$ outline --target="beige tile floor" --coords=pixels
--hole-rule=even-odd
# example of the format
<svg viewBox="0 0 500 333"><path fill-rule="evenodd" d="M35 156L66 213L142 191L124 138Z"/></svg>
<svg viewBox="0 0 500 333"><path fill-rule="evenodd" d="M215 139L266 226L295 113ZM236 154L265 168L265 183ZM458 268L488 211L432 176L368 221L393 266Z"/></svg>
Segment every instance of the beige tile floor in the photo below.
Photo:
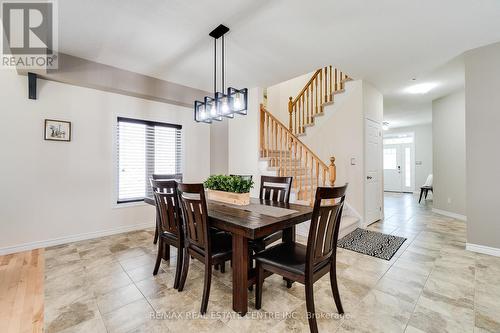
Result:
<svg viewBox="0 0 500 333"><path fill-rule="evenodd" d="M290 290L286 288L281 278L276 276L267 279L264 286L263 305L260 311L254 310L254 294L250 293L249 312L243 319L231 311L231 272L214 273L207 318L198 316L202 290L203 266L192 261L184 292L179 293L172 288L175 268L175 250L171 261L162 263L159 276L152 277L156 248L152 244L152 229L134 232L64 245L46 249L45 332L291 332L308 332L303 285L295 284ZM338 271L341 297L347 314L343 319L337 317L327 275L315 284L315 298L320 332L500 332L500 258L464 251L466 223L431 213L431 202L419 206L414 195L385 194L385 220L369 227L370 229L406 237L406 241L390 262L342 249L338 250Z"/></svg>

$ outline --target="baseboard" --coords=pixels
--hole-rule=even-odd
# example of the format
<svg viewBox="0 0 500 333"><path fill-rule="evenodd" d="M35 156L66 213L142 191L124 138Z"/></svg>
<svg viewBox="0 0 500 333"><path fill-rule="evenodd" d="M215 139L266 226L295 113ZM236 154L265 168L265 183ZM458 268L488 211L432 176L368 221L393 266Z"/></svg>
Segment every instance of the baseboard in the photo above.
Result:
<svg viewBox="0 0 500 333"><path fill-rule="evenodd" d="M432 207L432 212L442 215L454 218L459 220L466 221L467 221L467 217L464 215L459 214L439 209L433 208Z"/></svg>
<svg viewBox="0 0 500 333"><path fill-rule="evenodd" d="M4 247L0 248L0 255L4 255L8 254L53 246L84 240L108 236L121 233L148 228L154 227L154 222L149 222L147 223L139 224L127 226L123 226L115 228L104 230L98 231L79 234L77 235L61 237L47 240L37 241L14 246Z"/></svg>
<svg viewBox="0 0 500 333"><path fill-rule="evenodd" d="M468 243L466 243L466 250L479 253L500 257L500 248L496 248L480 245Z"/></svg>

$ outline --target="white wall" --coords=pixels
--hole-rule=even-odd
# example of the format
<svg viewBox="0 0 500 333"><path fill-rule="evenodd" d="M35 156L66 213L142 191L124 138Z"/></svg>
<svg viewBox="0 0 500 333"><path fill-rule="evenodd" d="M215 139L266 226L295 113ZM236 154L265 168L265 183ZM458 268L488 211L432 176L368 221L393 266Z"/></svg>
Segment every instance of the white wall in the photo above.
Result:
<svg viewBox="0 0 500 333"><path fill-rule="evenodd" d="M289 116L288 107L289 97L295 98L311 78L314 72L311 72L278 84L267 88L267 110L280 120L284 124L288 127L289 121Z"/></svg>
<svg viewBox="0 0 500 333"><path fill-rule="evenodd" d="M498 146L500 142L500 42L470 51L465 53L466 129L466 152L467 168L466 172L467 184L467 237L468 249L471 244L476 245L473 250L500 256L500 233L499 200L500 179L498 175L500 163L500 155Z"/></svg>
<svg viewBox="0 0 500 333"><path fill-rule="evenodd" d="M420 187L425 183L428 175L433 173L432 169L433 167L433 158L432 128L432 124L427 124L423 125L403 127L388 130L384 133L387 135L393 135L410 133L414 133L415 153L415 191L419 191Z"/></svg>
<svg viewBox="0 0 500 333"><path fill-rule="evenodd" d="M3 69L0 73L0 123L2 127L0 134L0 252L13 251L9 247L50 240L56 243L78 238L91 237L105 231L113 232L146 226L154 226L154 208L143 204L127 207L116 208L116 169L115 132L117 116L133 117L182 124L184 152L183 170L186 181L201 181L209 175L210 161L210 127L205 124L195 124L191 109L85 88L47 81L39 80L38 100L28 100L27 95L27 78ZM43 124L45 118L67 120L73 122L72 141L68 143L43 141Z"/></svg>
<svg viewBox="0 0 500 333"><path fill-rule="evenodd" d="M346 84L346 92L336 96L336 103L324 107L325 115L316 121L315 126L306 129L306 135L299 138L328 165L331 156L336 156L337 176L336 184L341 185L349 182L346 199L351 207L360 215L364 215L364 126L363 103L363 81L351 81ZM357 159L356 165L351 165L351 158Z"/></svg>
<svg viewBox="0 0 500 333"><path fill-rule="evenodd" d="M248 93L248 114L244 116L237 115L228 122L228 173L233 174L253 175L255 185L249 194L253 197L259 197L260 177L259 165L260 151L259 147L260 139L260 105L263 100L263 90L260 88L251 88Z"/></svg>
<svg viewBox="0 0 500 333"><path fill-rule="evenodd" d="M465 150L465 94L463 89L459 91L433 101L432 105L433 111L433 172L434 176L433 181L433 208L447 212L465 216L466 212Z"/></svg>
<svg viewBox="0 0 500 333"><path fill-rule="evenodd" d="M223 119L221 122L215 121L210 125L210 174L228 174L228 124L232 119Z"/></svg>

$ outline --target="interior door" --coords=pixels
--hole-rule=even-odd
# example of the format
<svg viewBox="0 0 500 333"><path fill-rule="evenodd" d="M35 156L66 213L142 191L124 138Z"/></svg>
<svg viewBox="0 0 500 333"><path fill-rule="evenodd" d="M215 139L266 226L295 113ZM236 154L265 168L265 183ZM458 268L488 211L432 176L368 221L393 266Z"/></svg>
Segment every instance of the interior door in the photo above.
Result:
<svg viewBox="0 0 500 333"><path fill-rule="evenodd" d="M384 182L384 190L389 191L402 192L402 175L401 171L402 165L402 159L401 144L388 144L384 146L383 152Z"/></svg>
<svg viewBox="0 0 500 333"><path fill-rule="evenodd" d="M367 119L365 121L365 136L366 140L365 145L366 160L365 179L365 225L368 225L381 219L382 211L382 181L381 177L382 173L382 162L381 160L382 154L381 150L382 146L382 142L381 127L380 123Z"/></svg>

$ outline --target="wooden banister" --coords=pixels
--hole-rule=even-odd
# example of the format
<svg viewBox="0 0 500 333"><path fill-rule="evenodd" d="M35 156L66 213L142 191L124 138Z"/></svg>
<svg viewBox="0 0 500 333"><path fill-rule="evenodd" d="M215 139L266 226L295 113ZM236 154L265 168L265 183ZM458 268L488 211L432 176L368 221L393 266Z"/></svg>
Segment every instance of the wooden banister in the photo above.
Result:
<svg viewBox="0 0 500 333"><path fill-rule="evenodd" d="M288 109L289 113L289 125L288 129L295 135L301 134L305 132L305 126L309 125L314 123L314 117L323 112L323 107L325 103L333 102L335 93L344 90L344 83L351 79L347 75L331 66L327 66L317 70L295 98L289 97Z"/></svg>
<svg viewBox="0 0 500 333"><path fill-rule="evenodd" d="M288 128L279 120L261 105L260 110L260 151L261 157L268 159L270 167L275 167L279 176L294 176L293 187L298 194L298 199L307 201L313 203L315 191L317 186L326 186L334 184L336 176L335 161L334 156L330 160L330 166L324 162Z"/></svg>

